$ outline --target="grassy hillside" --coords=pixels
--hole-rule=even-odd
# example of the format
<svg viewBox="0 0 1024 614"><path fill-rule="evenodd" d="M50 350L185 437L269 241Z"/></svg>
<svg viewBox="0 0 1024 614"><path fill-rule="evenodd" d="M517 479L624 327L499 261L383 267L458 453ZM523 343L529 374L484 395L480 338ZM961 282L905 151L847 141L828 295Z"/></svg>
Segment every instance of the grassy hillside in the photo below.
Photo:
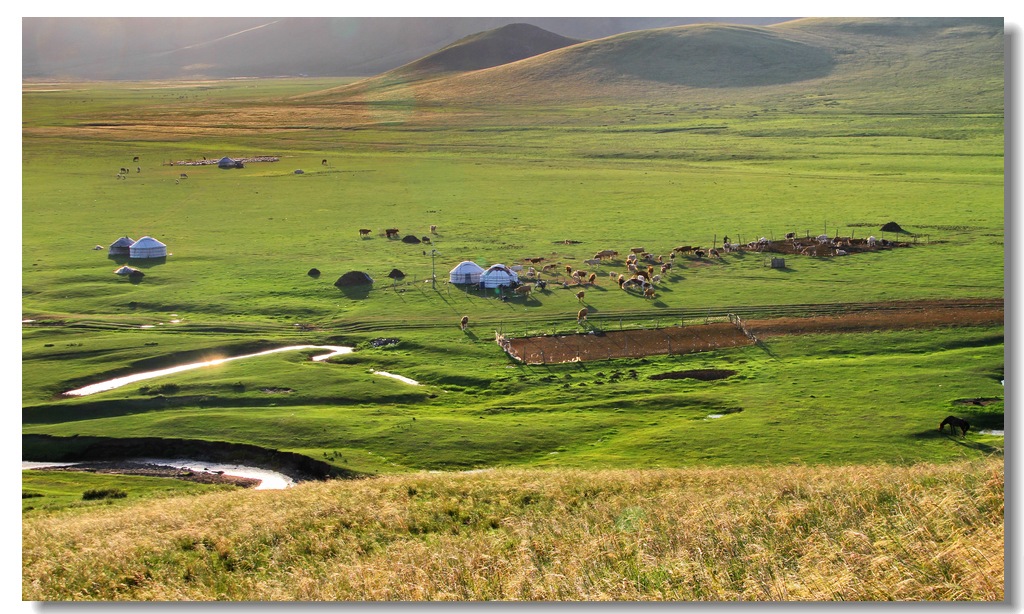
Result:
<svg viewBox="0 0 1024 614"><path fill-rule="evenodd" d="M658 100L686 100L691 102L760 104L779 95L813 95L827 98L831 107L891 112L913 110L944 111L955 93L958 107L987 112L1002 108L1002 21L998 19L802 19L764 27L715 24L700 24L622 34L572 46L520 62L424 83L406 84L405 89L374 90L372 82L323 94L341 99L447 101L497 100L522 102Z"/></svg>
<svg viewBox="0 0 1024 614"><path fill-rule="evenodd" d="M897 468L873 465L832 468L651 470L647 471L495 471L459 474L419 474L362 481L303 484L287 491L210 494L23 519L23 600L291 600L439 600L914 601L1001 601L1004 597L1003 471L1001 461L988 461Z"/></svg>

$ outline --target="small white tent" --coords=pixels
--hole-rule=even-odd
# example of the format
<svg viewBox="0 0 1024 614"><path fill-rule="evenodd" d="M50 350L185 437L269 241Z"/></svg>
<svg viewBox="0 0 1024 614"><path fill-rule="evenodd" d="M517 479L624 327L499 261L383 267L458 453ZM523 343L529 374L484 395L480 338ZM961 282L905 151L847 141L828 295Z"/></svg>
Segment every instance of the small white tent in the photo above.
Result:
<svg viewBox="0 0 1024 614"><path fill-rule="evenodd" d="M149 236L144 236L130 246L130 258L160 258L168 256L165 244Z"/></svg>
<svg viewBox="0 0 1024 614"><path fill-rule="evenodd" d="M480 281L485 288L495 288L501 286L510 286L514 283L518 283L518 275L508 267L503 264L494 264L481 274Z"/></svg>
<svg viewBox="0 0 1024 614"><path fill-rule="evenodd" d="M471 261L463 261L451 270L449 276L450 283L457 284L479 284L481 275L485 271L482 267Z"/></svg>

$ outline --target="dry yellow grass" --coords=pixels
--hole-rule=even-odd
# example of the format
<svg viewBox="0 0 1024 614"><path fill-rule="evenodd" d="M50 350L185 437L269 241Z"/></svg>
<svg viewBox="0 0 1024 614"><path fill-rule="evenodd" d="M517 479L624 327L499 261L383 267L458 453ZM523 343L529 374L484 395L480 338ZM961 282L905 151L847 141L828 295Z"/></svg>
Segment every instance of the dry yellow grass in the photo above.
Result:
<svg viewBox="0 0 1024 614"><path fill-rule="evenodd" d="M497 470L474 473L400 475L351 482L307 483L284 492L246 491L149 502L134 507L25 518L23 525L23 600L887 600L1003 600L1004 591L1003 468L1001 459L940 465L590 471Z"/></svg>

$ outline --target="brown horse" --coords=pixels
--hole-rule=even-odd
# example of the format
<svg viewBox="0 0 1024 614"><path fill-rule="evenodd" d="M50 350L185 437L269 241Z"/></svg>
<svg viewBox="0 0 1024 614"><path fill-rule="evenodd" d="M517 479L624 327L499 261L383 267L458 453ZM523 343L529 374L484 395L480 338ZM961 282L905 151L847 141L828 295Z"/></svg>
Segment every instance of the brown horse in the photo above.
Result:
<svg viewBox="0 0 1024 614"><path fill-rule="evenodd" d="M940 424L939 429L940 433L948 423L951 434L955 434L956 427L962 430L962 437L965 437L970 427L969 423L965 420L952 416L947 416Z"/></svg>

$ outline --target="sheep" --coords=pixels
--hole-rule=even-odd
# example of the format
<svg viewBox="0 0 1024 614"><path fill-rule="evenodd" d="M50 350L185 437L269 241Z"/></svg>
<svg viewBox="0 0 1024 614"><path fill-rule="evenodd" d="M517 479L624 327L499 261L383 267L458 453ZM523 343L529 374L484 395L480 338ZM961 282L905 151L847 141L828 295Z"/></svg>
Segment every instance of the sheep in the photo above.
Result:
<svg viewBox="0 0 1024 614"><path fill-rule="evenodd" d="M565 265L565 268L566 274L571 276L573 271L573 269L571 265Z"/></svg>
<svg viewBox="0 0 1024 614"><path fill-rule="evenodd" d="M577 316L577 320L578 324L582 324L586 320L588 313L588 309L584 307L580 309Z"/></svg>
<svg viewBox="0 0 1024 614"><path fill-rule="evenodd" d="M140 159L139 156L134 156L133 161L134 162L139 162Z"/></svg>
<svg viewBox="0 0 1024 614"><path fill-rule="evenodd" d="M430 230L431 234L437 234L437 226L435 225L430 225Z"/></svg>
<svg viewBox="0 0 1024 614"><path fill-rule="evenodd" d="M468 326L469 320L468 316L463 316L460 321L460 324L461 330L465 331L466 330Z"/></svg>
<svg viewBox="0 0 1024 614"><path fill-rule="evenodd" d="M706 254L703 250L699 249L695 250L694 249L694 254L697 259L702 259Z"/></svg>
<svg viewBox="0 0 1024 614"><path fill-rule="evenodd" d="M590 266L599 266L602 262L603 261L599 258L593 258L595 259L590 259L584 260L584 263Z"/></svg>
<svg viewBox="0 0 1024 614"><path fill-rule="evenodd" d="M870 247L874 247L876 246L877 238L873 236L869 236L867 239L867 245Z"/></svg>
<svg viewBox="0 0 1024 614"><path fill-rule="evenodd" d="M179 176L180 179L188 179L188 175L185 173L181 173Z"/></svg>
<svg viewBox="0 0 1024 614"><path fill-rule="evenodd" d="M581 304L584 300L585 295L585 291L581 290L575 294L575 295L578 300Z"/></svg>
<svg viewBox="0 0 1024 614"><path fill-rule="evenodd" d="M654 288L649 286L644 291L644 297L647 298L653 298L655 297L655 293Z"/></svg>
<svg viewBox="0 0 1024 614"><path fill-rule="evenodd" d="M617 282L621 289L622 288L623 288L626 278L623 274L619 274L617 278Z"/></svg>
<svg viewBox="0 0 1024 614"><path fill-rule="evenodd" d="M671 263L666 263L662 265L660 270L663 275L667 273L671 268Z"/></svg>
<svg viewBox="0 0 1024 614"><path fill-rule="evenodd" d="M119 174L127 174L131 171L129 169L125 167L121 167L119 172L121 173Z"/></svg>
<svg viewBox="0 0 1024 614"><path fill-rule="evenodd" d="M328 165L328 161L327 159L323 159L321 163L323 167Z"/></svg>
<svg viewBox="0 0 1024 614"><path fill-rule="evenodd" d="M550 264L548 265L544 265L542 268L542 272L549 272L554 271L557 267L558 266L554 264Z"/></svg>
<svg viewBox="0 0 1024 614"><path fill-rule="evenodd" d="M611 280L615 280L621 275L614 271L610 271L609 273L609 277Z"/></svg>
<svg viewBox="0 0 1024 614"><path fill-rule="evenodd" d="M359 229L359 233L360 237L363 237L368 236L372 233L371 229L360 228L362 229Z"/></svg>
<svg viewBox="0 0 1024 614"><path fill-rule="evenodd" d="M637 271L637 269L636 265L632 263L628 263L627 266L627 270L632 273L638 272Z"/></svg>
<svg viewBox="0 0 1024 614"><path fill-rule="evenodd" d="M643 253L647 251L646 249L642 247L637 247L639 248L631 248L630 251L634 254L639 254Z"/></svg>
<svg viewBox="0 0 1024 614"><path fill-rule="evenodd" d="M659 275L654 275L651 279L651 281L653 285L657 285L661 280L661 276Z"/></svg>
<svg viewBox="0 0 1024 614"><path fill-rule="evenodd" d="M141 167L137 167L137 173L140 173L141 171Z"/></svg>
<svg viewBox="0 0 1024 614"><path fill-rule="evenodd" d="M627 290L631 287L640 285L643 283L636 278L631 278L623 281L620 286L623 290Z"/></svg>
<svg viewBox="0 0 1024 614"><path fill-rule="evenodd" d="M612 258L618 255L618 252L613 250L603 250L595 254L594 258L602 260L606 258Z"/></svg>
<svg viewBox="0 0 1024 614"><path fill-rule="evenodd" d="M794 232L790 232L785 234L785 239L788 240L794 240L795 238L795 234Z"/></svg>
<svg viewBox="0 0 1024 614"><path fill-rule="evenodd" d="M654 267L653 265L649 265L647 268L647 270L648 276L649 276L653 275L654 271Z"/></svg>
<svg viewBox="0 0 1024 614"><path fill-rule="evenodd" d="M673 253L688 253L693 251L695 249L691 246L679 246L673 249Z"/></svg>
<svg viewBox="0 0 1024 614"><path fill-rule="evenodd" d="M597 276L596 273L591 273L588 278L588 283L592 285L596 284L596 280Z"/></svg>
<svg viewBox="0 0 1024 614"><path fill-rule="evenodd" d="M719 250L712 248L709 252L709 256L721 259L721 256Z"/></svg>
<svg viewBox="0 0 1024 614"><path fill-rule="evenodd" d="M837 249L836 251L835 249L835 255L838 256L843 256L848 255L847 251L841 249Z"/></svg>
<svg viewBox="0 0 1024 614"><path fill-rule="evenodd" d="M522 284L514 289L514 292L518 295L526 296L527 297L532 293L533 289L533 284Z"/></svg>

